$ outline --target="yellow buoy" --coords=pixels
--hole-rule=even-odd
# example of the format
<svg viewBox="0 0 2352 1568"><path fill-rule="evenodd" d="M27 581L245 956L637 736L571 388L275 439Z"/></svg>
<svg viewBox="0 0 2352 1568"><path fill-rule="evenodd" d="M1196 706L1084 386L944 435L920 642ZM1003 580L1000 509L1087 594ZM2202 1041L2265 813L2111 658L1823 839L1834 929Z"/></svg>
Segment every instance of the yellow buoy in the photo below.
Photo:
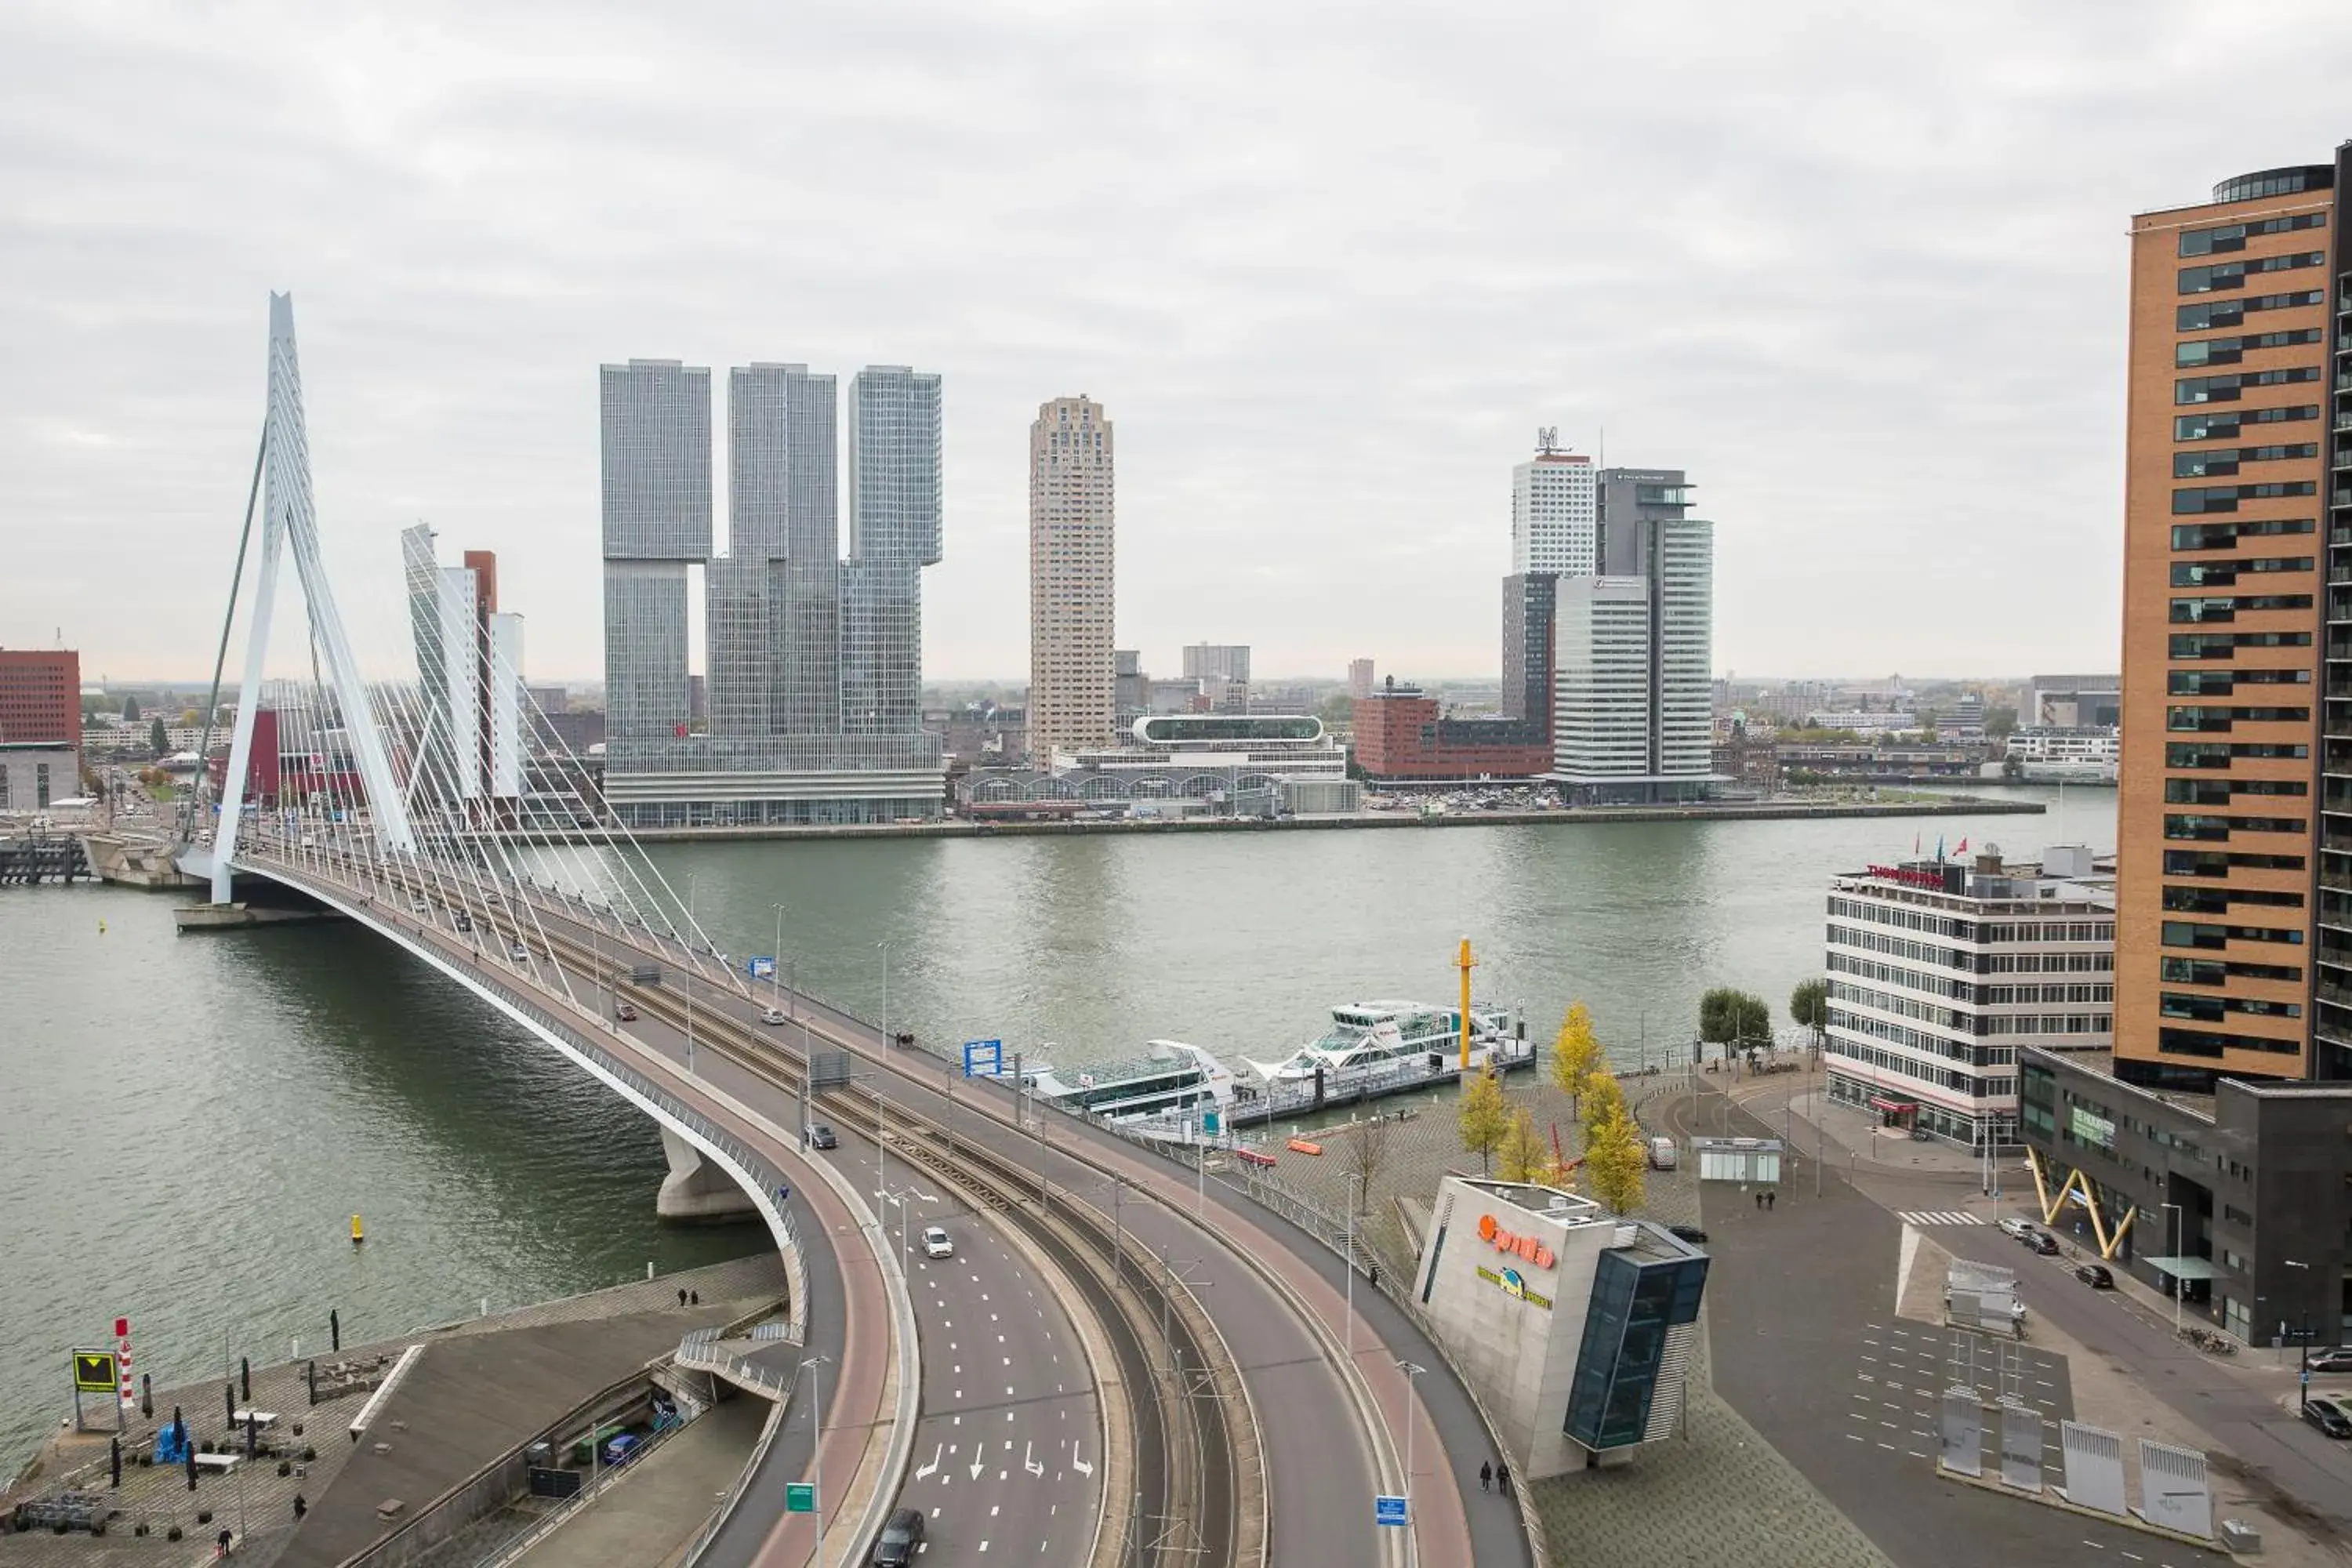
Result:
<svg viewBox="0 0 2352 1568"><path fill-rule="evenodd" d="M352 1215L351 1224L351 1239L354 1246L362 1245L364 1241L362 1216L356 1213Z"/></svg>
<svg viewBox="0 0 2352 1568"><path fill-rule="evenodd" d="M107 930L106 922L102 917L98 921L98 928L100 934L105 934Z"/></svg>

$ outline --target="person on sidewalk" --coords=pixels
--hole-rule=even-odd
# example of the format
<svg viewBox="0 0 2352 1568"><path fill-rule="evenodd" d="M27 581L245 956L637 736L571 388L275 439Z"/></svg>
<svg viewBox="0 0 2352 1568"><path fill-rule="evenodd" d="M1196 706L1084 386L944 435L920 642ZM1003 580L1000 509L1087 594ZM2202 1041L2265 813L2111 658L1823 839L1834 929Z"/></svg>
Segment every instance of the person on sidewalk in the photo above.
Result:
<svg viewBox="0 0 2352 1568"><path fill-rule="evenodd" d="M1491 1461L1482 1462L1479 1476L1482 1492L1491 1491L1494 1472Z"/></svg>
<svg viewBox="0 0 2352 1568"><path fill-rule="evenodd" d="M1510 1479L1507 1459L1498 1459L1496 1468L1497 1489L1500 1494L1506 1497L1510 1496Z"/></svg>

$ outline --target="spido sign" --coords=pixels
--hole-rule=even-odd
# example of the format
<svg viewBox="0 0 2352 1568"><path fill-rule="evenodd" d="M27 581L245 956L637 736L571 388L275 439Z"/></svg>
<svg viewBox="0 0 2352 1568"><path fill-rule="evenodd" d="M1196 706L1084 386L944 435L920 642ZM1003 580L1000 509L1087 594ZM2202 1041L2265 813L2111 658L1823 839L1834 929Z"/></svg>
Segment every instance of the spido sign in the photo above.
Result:
<svg viewBox="0 0 2352 1568"><path fill-rule="evenodd" d="M1481 1215L1477 1227L1477 1235L1498 1251L1516 1256L1539 1268L1551 1269L1557 1262L1554 1253L1535 1236L1513 1233L1501 1227L1495 1215Z"/></svg>

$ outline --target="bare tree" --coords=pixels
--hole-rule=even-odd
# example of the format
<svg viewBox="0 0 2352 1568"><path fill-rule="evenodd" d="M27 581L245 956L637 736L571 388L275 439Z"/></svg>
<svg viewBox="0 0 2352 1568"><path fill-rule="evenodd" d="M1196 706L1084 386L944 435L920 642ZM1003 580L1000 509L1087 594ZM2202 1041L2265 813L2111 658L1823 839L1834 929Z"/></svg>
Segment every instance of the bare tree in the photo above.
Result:
<svg viewBox="0 0 2352 1568"><path fill-rule="evenodd" d="M1345 1173L1360 1180L1361 1202L1368 1207L1372 1201L1372 1190L1391 1155L1393 1121L1374 1111L1369 1119L1357 1122L1340 1163Z"/></svg>

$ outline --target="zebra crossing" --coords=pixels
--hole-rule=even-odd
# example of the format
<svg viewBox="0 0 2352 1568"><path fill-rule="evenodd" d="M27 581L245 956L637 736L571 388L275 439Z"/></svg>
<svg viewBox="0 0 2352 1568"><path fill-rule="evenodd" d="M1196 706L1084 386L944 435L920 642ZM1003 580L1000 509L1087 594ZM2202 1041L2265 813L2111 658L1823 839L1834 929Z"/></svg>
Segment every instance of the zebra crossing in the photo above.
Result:
<svg viewBox="0 0 2352 1568"><path fill-rule="evenodd" d="M1895 1217L1906 1224L1920 1226L1979 1226L1988 1223L1981 1215L1959 1211L1896 1211Z"/></svg>

